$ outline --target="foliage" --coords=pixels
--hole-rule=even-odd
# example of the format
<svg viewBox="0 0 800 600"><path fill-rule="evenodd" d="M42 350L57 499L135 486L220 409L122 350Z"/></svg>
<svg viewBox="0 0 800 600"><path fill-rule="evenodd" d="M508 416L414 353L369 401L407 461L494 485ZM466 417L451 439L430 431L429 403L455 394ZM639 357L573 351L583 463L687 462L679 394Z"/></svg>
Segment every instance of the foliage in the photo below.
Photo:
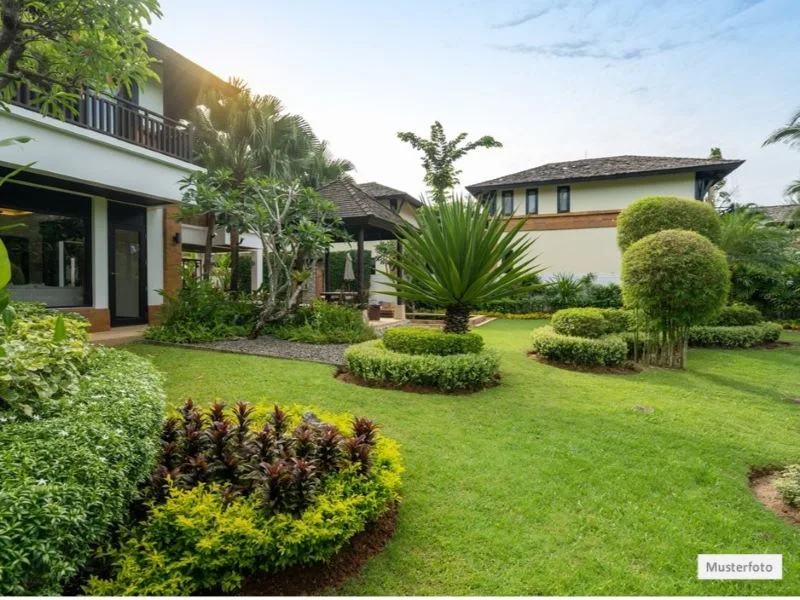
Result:
<svg viewBox="0 0 800 600"><path fill-rule="evenodd" d="M709 188L703 200L713 207L716 211L724 210L731 206L733 201L733 197L736 192L736 188L730 190L726 188L727 184L727 180L723 178ZM712 147L709 154L709 158L714 159L724 159L720 147Z"/></svg>
<svg viewBox="0 0 800 600"><path fill-rule="evenodd" d="M597 308L574 308L570 309L562 309L553 314L551 321L553 330L557 333L563 335L597 338L609 333L609 325L602 310Z"/></svg>
<svg viewBox="0 0 800 600"><path fill-rule="evenodd" d="M726 326L733 326L754 325L763 321L763 317L760 311L755 307L750 305L737 303L728 306L724 306L709 323L709 325Z"/></svg>
<svg viewBox="0 0 800 600"><path fill-rule="evenodd" d="M104 595L182 595L217 589L234 592L250 573L269 572L328 559L369 522L381 516L398 497L401 467L396 443L378 434L377 426L366 418L320 420L313 412L293 409L286 412L276 405L261 427L255 424L253 406L238 402L231 411L219 402L202 411L188 400L177 417L166 420L162 437L162 454L149 486L150 511L145 521L131 530L120 546L109 551L115 566L112 580L91 579L86 591Z"/></svg>
<svg viewBox="0 0 800 600"><path fill-rule="evenodd" d="M791 116L786 125L772 132L768 138L764 141L763 146L778 143L783 143L800 150L800 109L796 113ZM788 185L785 192L788 197L796 201L800 198L800 180L795 180ZM794 219L798 219L797 213L800 213L800 208L797 209Z"/></svg>
<svg viewBox="0 0 800 600"><path fill-rule="evenodd" d="M409 278L400 277L394 272L384 272L398 296L414 301L421 301L445 308L445 331L449 333L465 333L468 329L470 311L478 304L533 290L539 286L535 275L539 273L528 254L534 241L520 234L522 220L506 233L506 221L499 217L492 217L487 208L461 198L454 198L451 202L423 208L417 212L417 227L405 222L398 228L397 236L403 247L403 253L396 263Z"/></svg>
<svg viewBox="0 0 800 600"><path fill-rule="evenodd" d="M692 231L666 230L646 236L632 244L623 255L622 272L623 292L626 306L641 312L648 323L642 360L659 366L683 368L685 362L687 330L690 326L704 323L719 311L728 295L730 284L730 274L724 254L705 237Z"/></svg>
<svg viewBox="0 0 800 600"><path fill-rule="evenodd" d="M453 354L445 356L439 356L431 354L410 354L395 352L387 349L379 339L352 346L345 351L345 361L349 371L369 383L390 384L399 387L408 385L439 389L445 391L475 390L493 384L499 376L499 357L493 350L486 350L476 353Z"/></svg>
<svg viewBox="0 0 800 600"><path fill-rule="evenodd" d="M361 310L317 300L310 306L301 306L283 322L266 328L265 332L279 338L297 342L316 344L351 344L374 339L377 335L372 327L364 321Z"/></svg>
<svg viewBox="0 0 800 600"><path fill-rule="evenodd" d="M794 331L800 331L800 320L778 320L777 322L782 325L784 329Z"/></svg>
<svg viewBox="0 0 800 600"><path fill-rule="evenodd" d="M174 295L166 292L160 292L164 299L159 316L160 324L148 328L144 334L147 339L177 343L198 343L248 335L255 321L258 309L251 299L238 297L234 298L208 281L188 276L184 278L183 285Z"/></svg>
<svg viewBox="0 0 800 600"><path fill-rule="evenodd" d="M739 265L735 265L732 270L732 283L731 298L739 302L744 302L755 305L763 314L775 318L800 318L800 262L785 267L779 271L766 273L759 267Z"/></svg>
<svg viewBox="0 0 800 600"><path fill-rule="evenodd" d="M86 87L102 90L130 90L132 83L141 84L156 76L150 65L154 60L148 54L144 24L161 15L158 0L110 0L102 2L79 0L64 0L57 2L43 2L39 0L17 0L3 3L0 16L0 106L13 100L21 87L27 88L44 113L62 118L68 113L76 113L77 90Z"/></svg>
<svg viewBox="0 0 800 600"><path fill-rule="evenodd" d="M89 367L92 350L88 342L88 322L81 317L63 315L44 310L37 306L28 309L22 304L13 304L15 314L18 307L22 316L0 323L0 410L19 417L39 417L52 414L62 408L78 390L81 378Z"/></svg>
<svg viewBox="0 0 800 600"><path fill-rule="evenodd" d="M795 507L800 507L800 464L793 464L783 469L775 480L775 486L786 504Z"/></svg>
<svg viewBox="0 0 800 600"><path fill-rule="evenodd" d="M715 243L719 242L721 229L719 216L711 205L693 200L670 197L646 197L636 201L624 209L619 215L617 221L617 239L620 249L624 251L637 241L651 234L664 230L677 229L697 232Z"/></svg>
<svg viewBox="0 0 800 600"><path fill-rule="evenodd" d="M747 348L758 345L777 342L783 329L781 324L769 322L764 322L759 324L731 326L717 325L696 326L689 329L688 336L688 342L690 346L731 348Z"/></svg>
<svg viewBox="0 0 800 600"><path fill-rule="evenodd" d="M155 458L164 400L161 378L149 362L127 352L99 349L94 353L75 393L54 413L45 418L32 420L4 417L0 430L0 529L4 532L0 539L0 592L5 595L54 595L60 593L60 585L75 574L88 557L92 546L104 539L111 526L120 522L136 492L137 485L146 478Z"/></svg>
<svg viewBox="0 0 800 600"><path fill-rule="evenodd" d="M483 348L483 338L476 332L461 334L446 333L437 329L426 327L393 327L385 330L382 338L384 347L394 352L418 355L427 354L442 356L457 354L480 352Z"/></svg>
<svg viewBox="0 0 800 600"><path fill-rule="evenodd" d="M778 272L784 267L798 261L798 252L795 246L796 234L784 226L772 223L764 213L752 205L735 207L721 216L721 236L718 244L725 252L732 270L743 268L759 271L766 274Z"/></svg>
<svg viewBox="0 0 800 600"><path fill-rule="evenodd" d="M357 275L357 260L353 251L341 251L339 252L330 252L328 256L329 264L329 272L330 276L327 291L355 291L357 281L345 282L344 277L344 272L347 254L351 254L354 275ZM373 253L368 250L364 250L363 281L370 282Z"/></svg>
<svg viewBox="0 0 800 600"><path fill-rule="evenodd" d="M488 311L481 311L482 315L487 317L512 320L548 320L552 317L552 313L541 312L523 313L508 313Z"/></svg>
<svg viewBox="0 0 800 600"><path fill-rule="evenodd" d="M627 360L628 354L628 348L626 343L620 336L610 335L594 338L564 335L555 332L552 327L541 327L534 330L531 335L533 352L545 359L564 364L587 366L618 366Z"/></svg>
<svg viewBox="0 0 800 600"><path fill-rule="evenodd" d="M411 132L398 132L397 136L402 141L408 143L415 149L422 153L422 164L425 171L424 181L428 186L432 197L438 204L446 201L447 194L453 190L459 182L458 175L462 172L455 169L455 162L473 150L482 147L487 148L502 147L502 144L490 136L484 136L474 141L463 144L468 133L461 133L451 140L447 141L442 124L436 120L430 128L430 139L425 139Z"/></svg>

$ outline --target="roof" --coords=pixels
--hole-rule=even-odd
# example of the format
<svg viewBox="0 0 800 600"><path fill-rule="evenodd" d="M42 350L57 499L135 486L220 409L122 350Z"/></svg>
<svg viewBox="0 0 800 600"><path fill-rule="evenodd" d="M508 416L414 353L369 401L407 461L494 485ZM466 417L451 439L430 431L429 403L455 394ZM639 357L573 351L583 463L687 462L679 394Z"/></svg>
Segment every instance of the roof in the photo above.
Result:
<svg viewBox="0 0 800 600"><path fill-rule="evenodd" d="M401 218L355 184L345 180L339 180L323 187L318 191L322 196L337 205L337 215L346 222L349 220L354 221L363 220L364 224L374 225L386 229L393 229L395 225L399 225L404 222Z"/></svg>
<svg viewBox="0 0 800 600"><path fill-rule="evenodd" d="M794 213L800 209L797 205L785 204L780 205L762 206L754 206L754 209L763 213L772 221L779 223L790 221Z"/></svg>
<svg viewBox="0 0 800 600"><path fill-rule="evenodd" d="M539 185L578 182L584 181L685 172L708 172L722 178L743 164L743 160L624 155L545 164L534 168L467 186L471 193L499 187L535 184Z"/></svg>
<svg viewBox="0 0 800 600"><path fill-rule="evenodd" d="M398 199L406 201L416 208L421 207L423 203L406 192L389 187L376 182L369 182L367 183L358 183L358 187L374 198L379 199Z"/></svg>
<svg viewBox="0 0 800 600"><path fill-rule="evenodd" d="M162 62L173 64L184 70L192 72L195 76L203 80L207 86L230 92L235 94L236 89L230 84L221 78L195 62L191 60L155 38L148 36L146 42L149 55Z"/></svg>

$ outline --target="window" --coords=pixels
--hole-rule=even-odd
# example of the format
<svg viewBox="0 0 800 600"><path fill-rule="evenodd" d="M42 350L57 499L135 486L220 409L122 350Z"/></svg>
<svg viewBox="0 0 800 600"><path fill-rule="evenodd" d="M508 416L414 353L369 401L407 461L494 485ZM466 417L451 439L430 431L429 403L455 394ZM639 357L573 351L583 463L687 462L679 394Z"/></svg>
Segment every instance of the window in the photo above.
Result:
<svg viewBox="0 0 800 600"><path fill-rule="evenodd" d="M538 214L538 189L527 189L526 192L526 214Z"/></svg>
<svg viewBox="0 0 800 600"><path fill-rule="evenodd" d="M513 190L507 190L502 192L502 212L503 216L512 216L514 213Z"/></svg>
<svg viewBox="0 0 800 600"><path fill-rule="evenodd" d="M392 211L396 213L398 212L398 201L396 198L393 198L389 199L389 206Z"/></svg>
<svg viewBox="0 0 800 600"><path fill-rule="evenodd" d="M496 191L492 191L486 193L481 196L481 201L484 206L488 206L490 215L495 215L497 212Z"/></svg>
<svg viewBox="0 0 800 600"><path fill-rule="evenodd" d="M557 213L565 213L570 212L570 186L558 186L557 191Z"/></svg>

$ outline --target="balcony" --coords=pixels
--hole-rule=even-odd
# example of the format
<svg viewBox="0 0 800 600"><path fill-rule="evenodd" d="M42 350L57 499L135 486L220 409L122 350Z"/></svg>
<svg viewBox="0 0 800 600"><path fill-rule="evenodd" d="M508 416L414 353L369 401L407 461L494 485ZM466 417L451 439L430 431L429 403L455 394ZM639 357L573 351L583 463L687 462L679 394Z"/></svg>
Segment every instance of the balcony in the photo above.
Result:
<svg viewBox="0 0 800 600"><path fill-rule="evenodd" d="M68 111L64 116L64 121L183 161L192 162L192 129L188 123L174 120L116 97L85 88L79 95L74 111ZM43 113L35 95L25 86L21 86L13 103L15 105L38 112Z"/></svg>

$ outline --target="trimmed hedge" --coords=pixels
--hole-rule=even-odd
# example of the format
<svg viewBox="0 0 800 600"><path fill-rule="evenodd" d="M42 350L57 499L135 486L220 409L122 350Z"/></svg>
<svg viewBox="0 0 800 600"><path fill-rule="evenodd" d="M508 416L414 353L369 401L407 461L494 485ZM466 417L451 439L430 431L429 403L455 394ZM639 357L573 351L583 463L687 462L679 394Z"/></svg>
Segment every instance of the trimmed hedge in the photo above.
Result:
<svg viewBox="0 0 800 600"><path fill-rule="evenodd" d="M715 244L719 242L721 235L721 221L719 216L711 205L703 202L675 197L646 197L633 202L620 213L617 220L617 241L620 249L624 251L637 241L649 235L665 230L675 229L693 231L705 237Z"/></svg>
<svg viewBox="0 0 800 600"><path fill-rule="evenodd" d="M32 419L3 416L0 428L0 539L0 593L4 595L57 595L63 582L74 575L89 556L92 545L103 540L112 525L121 521L137 491L138 484L148 476L156 456L163 415L164 394L160 375L148 361L124 351L95 349L76 394L62 404L60 412L50 418Z"/></svg>
<svg viewBox="0 0 800 600"><path fill-rule="evenodd" d="M571 308L561 310L554 313L551 320L553 329L557 334L593 338L598 338L604 335L621 332L628 329L629 317L624 310L610 308L606 309L596 308Z"/></svg>
<svg viewBox="0 0 800 600"><path fill-rule="evenodd" d="M779 323L765 322L754 325L740 326L700 326L690 328L688 340L690 346L732 348L747 348L757 345L776 342L779 338L783 328Z"/></svg>
<svg viewBox="0 0 800 600"><path fill-rule="evenodd" d="M728 306L723 307L715 317L711 321L708 325L725 326L737 326L754 325L763 322L763 317L760 311L754 306L745 304L733 304Z"/></svg>
<svg viewBox="0 0 800 600"><path fill-rule="evenodd" d="M483 311L479 313L486 317L514 320L550 320L552 316L552 313L546 312L519 313L489 312Z"/></svg>
<svg viewBox="0 0 800 600"><path fill-rule="evenodd" d="M596 338L591 338L563 335L556 333L552 327L542 327L534 330L531 335L533 348L533 352L546 359L565 364L584 366L618 366L627 360L628 348L625 340L618 336L612 335Z"/></svg>
<svg viewBox="0 0 800 600"><path fill-rule="evenodd" d="M405 354L387 350L382 341L378 340L352 346L345 351L344 357L348 370L368 382L379 382L388 383L398 387L409 385L437 388L446 391L478 389L494 382L499 375L499 357L493 350L483 350L476 353L456 354L446 356Z"/></svg>
<svg viewBox="0 0 800 600"><path fill-rule="evenodd" d="M437 329L422 327L393 327L386 330L383 335L383 344L389 350L396 352L415 355L422 355L427 354L441 356L480 352L484 344L483 338L478 334L474 332L463 334L446 333Z"/></svg>

